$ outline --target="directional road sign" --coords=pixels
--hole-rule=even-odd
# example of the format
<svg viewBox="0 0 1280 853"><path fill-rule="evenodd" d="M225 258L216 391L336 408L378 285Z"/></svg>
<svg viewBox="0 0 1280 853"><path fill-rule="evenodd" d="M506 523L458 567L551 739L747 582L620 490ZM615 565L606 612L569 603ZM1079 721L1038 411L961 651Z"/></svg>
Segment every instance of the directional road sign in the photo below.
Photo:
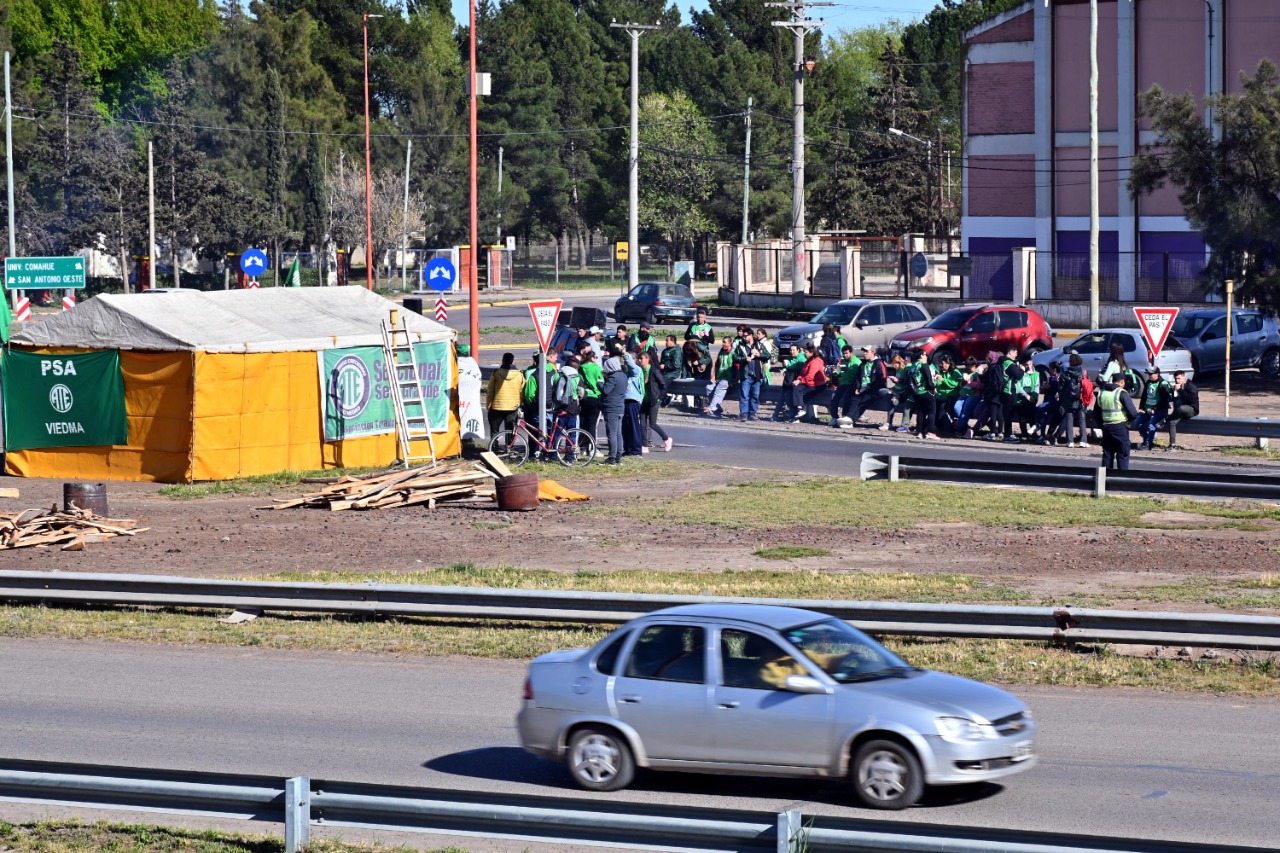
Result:
<svg viewBox="0 0 1280 853"><path fill-rule="evenodd" d="M263 250L252 248L245 251L240 257L239 263L241 271L250 277L255 278L265 273L269 266L268 256Z"/></svg>
<svg viewBox="0 0 1280 853"><path fill-rule="evenodd" d="M1132 307L1153 357L1159 354L1169 335L1174 321L1179 312L1179 308L1173 307Z"/></svg>
<svg viewBox="0 0 1280 853"><path fill-rule="evenodd" d="M540 346L543 352L547 351L555 324L562 306L562 300L530 301L528 305L535 326Z"/></svg>
<svg viewBox="0 0 1280 853"><path fill-rule="evenodd" d="M446 291L453 289L456 279L456 270L453 263L446 257L437 257L430 261L423 269L423 280L429 289L439 291Z"/></svg>
<svg viewBox="0 0 1280 853"><path fill-rule="evenodd" d="M26 258L15 257L5 259L5 287L9 290L85 288L84 258L78 257L48 257Z"/></svg>

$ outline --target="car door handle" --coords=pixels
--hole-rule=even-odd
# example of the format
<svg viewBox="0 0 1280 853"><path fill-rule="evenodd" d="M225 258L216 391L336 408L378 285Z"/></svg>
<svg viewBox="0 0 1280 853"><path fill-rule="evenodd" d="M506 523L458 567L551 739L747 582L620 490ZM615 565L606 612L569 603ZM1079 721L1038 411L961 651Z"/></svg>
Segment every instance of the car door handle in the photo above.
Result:
<svg viewBox="0 0 1280 853"><path fill-rule="evenodd" d="M723 709L735 709L739 707L740 703L737 701L728 701L719 703L719 707Z"/></svg>
<svg viewBox="0 0 1280 853"><path fill-rule="evenodd" d="M639 695L632 694L628 695L624 695L620 697L622 703L637 704L641 702L641 698Z"/></svg>

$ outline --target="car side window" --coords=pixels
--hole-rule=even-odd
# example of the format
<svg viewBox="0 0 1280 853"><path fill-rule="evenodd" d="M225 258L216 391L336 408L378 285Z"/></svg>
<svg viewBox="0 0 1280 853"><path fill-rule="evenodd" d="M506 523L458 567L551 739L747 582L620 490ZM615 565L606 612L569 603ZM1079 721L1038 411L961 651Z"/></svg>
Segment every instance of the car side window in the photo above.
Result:
<svg viewBox="0 0 1280 853"><path fill-rule="evenodd" d="M994 332L996 328L996 313L989 311L977 315L968 324L965 331L972 333L977 333Z"/></svg>
<svg viewBox="0 0 1280 853"><path fill-rule="evenodd" d="M1136 336L1127 334L1117 334L1112 340L1119 341L1122 345L1124 353L1136 352L1138 344Z"/></svg>
<svg viewBox="0 0 1280 853"><path fill-rule="evenodd" d="M1250 314L1237 315L1235 332L1238 334L1256 334L1260 332L1262 328L1262 318L1260 314Z"/></svg>
<svg viewBox="0 0 1280 853"><path fill-rule="evenodd" d="M788 676L808 674L803 665L774 642L760 635L734 629L723 629L720 633L721 682L724 686L752 689L782 689Z"/></svg>
<svg viewBox="0 0 1280 853"><path fill-rule="evenodd" d="M621 651L630 635L630 632L624 632L607 645L605 649L597 656L594 666L597 671L605 675L610 675L614 674Z"/></svg>
<svg viewBox="0 0 1280 853"><path fill-rule="evenodd" d="M641 299L649 299L654 297L656 292L656 286L652 284L644 284L639 286L635 292L636 296Z"/></svg>
<svg viewBox="0 0 1280 853"><path fill-rule="evenodd" d="M907 322L903 310L903 306L895 304L884 305L884 320L885 324L902 324Z"/></svg>
<svg viewBox="0 0 1280 853"><path fill-rule="evenodd" d="M1218 319L1211 324L1202 336L1203 340L1221 339L1225 337L1226 331L1226 316Z"/></svg>
<svg viewBox="0 0 1280 853"><path fill-rule="evenodd" d="M653 625L643 629L632 650L625 673L627 677L694 683L705 682L705 629L695 626L673 625Z"/></svg>
<svg viewBox="0 0 1280 853"><path fill-rule="evenodd" d="M1029 315L1027 311L1006 310L998 312L999 316L999 326L1001 330L1025 329L1029 323Z"/></svg>
<svg viewBox="0 0 1280 853"><path fill-rule="evenodd" d="M867 305L858 316L857 320L863 322L867 325L880 325L884 324L882 306L878 305Z"/></svg>
<svg viewBox="0 0 1280 853"><path fill-rule="evenodd" d="M903 306L907 318L907 322L926 322L926 317L924 313L919 307L912 305Z"/></svg>
<svg viewBox="0 0 1280 853"><path fill-rule="evenodd" d="M1082 336L1067 346L1067 349L1072 350L1082 355L1107 353L1109 348L1110 335L1106 333L1091 333Z"/></svg>

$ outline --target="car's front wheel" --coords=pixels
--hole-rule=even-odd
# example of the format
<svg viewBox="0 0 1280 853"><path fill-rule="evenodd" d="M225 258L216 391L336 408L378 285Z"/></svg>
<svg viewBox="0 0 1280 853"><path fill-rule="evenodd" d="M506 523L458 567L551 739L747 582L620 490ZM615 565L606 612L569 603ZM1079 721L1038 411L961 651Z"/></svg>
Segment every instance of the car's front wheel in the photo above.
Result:
<svg viewBox="0 0 1280 853"><path fill-rule="evenodd" d="M900 810L914 805L922 796L924 787L923 772L918 759L911 749L895 741L884 739L866 741L856 752L851 770L852 782L856 796L867 807L886 810Z"/></svg>
<svg viewBox="0 0 1280 853"><path fill-rule="evenodd" d="M634 777L635 767L630 748L623 737L615 731L602 728L588 727L576 731L569 742L568 757L568 768L575 783L586 790L605 792L619 790L628 786Z"/></svg>
<svg viewBox="0 0 1280 853"><path fill-rule="evenodd" d="M1265 352L1259 365L1260 372L1267 377L1274 378L1280 375L1280 349L1271 349Z"/></svg>

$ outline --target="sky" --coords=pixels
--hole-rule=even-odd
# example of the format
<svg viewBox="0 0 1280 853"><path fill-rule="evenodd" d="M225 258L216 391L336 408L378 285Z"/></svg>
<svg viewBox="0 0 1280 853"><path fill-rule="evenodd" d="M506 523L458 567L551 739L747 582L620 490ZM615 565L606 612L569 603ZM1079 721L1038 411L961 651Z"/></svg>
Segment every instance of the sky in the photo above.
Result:
<svg viewBox="0 0 1280 853"><path fill-rule="evenodd" d="M875 2L848 2L844 0L835 0L834 6L816 7L811 10L810 17L823 19L828 22L827 31L850 30L882 23L893 17L904 23L920 18L937 5L937 0L898 0ZM465 24L469 14L467 0L453 0L453 13L456 21ZM689 8L706 9L706 0L679 0L678 5L687 24ZM780 20L783 10L778 9Z"/></svg>

